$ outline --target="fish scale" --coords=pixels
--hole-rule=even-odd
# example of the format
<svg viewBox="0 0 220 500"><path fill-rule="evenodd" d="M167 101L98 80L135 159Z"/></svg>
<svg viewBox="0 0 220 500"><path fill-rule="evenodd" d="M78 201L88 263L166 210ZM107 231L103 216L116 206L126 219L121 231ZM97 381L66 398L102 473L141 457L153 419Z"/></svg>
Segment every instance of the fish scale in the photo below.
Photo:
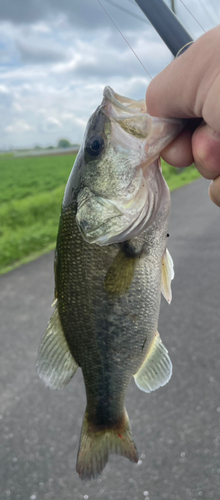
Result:
<svg viewBox="0 0 220 500"><path fill-rule="evenodd" d="M72 210L65 210L61 216L59 241L57 247L58 258L57 273L57 291L59 299L59 313L67 341L74 358L82 369L86 387L88 402L87 408L92 414L93 419L100 415L99 421L103 421L101 407L105 411L103 401L107 400L109 411L109 421L117 422L124 406L125 392L132 376L137 370L140 364L140 357L145 358L142 350L147 338L151 339L152 333L156 331L156 320L160 302L160 264L164 248L164 243L159 258L159 266L156 261L151 262L150 270L144 257L140 260L128 295L116 297L109 296L104 289L104 281L106 272L119 251L117 247L100 247L86 243L80 234ZM69 296L74 307L66 310L66 306ZM136 326L131 320L131 315L137 315ZM75 236L70 240L69 233ZM113 400L109 401L111 392ZM153 236L156 242L156 231ZM73 262L77 264L73 267Z"/></svg>
<svg viewBox="0 0 220 500"><path fill-rule="evenodd" d="M170 207L170 197L168 188L162 175L158 158L161 149L170 142L182 127L182 122L153 118L146 114L145 101L134 101L114 93L110 88L106 87L102 104L97 109L88 122L83 142L68 181L62 206L57 242L55 264L55 309L40 345L37 364L39 375L50 388L61 389L70 381L79 366L82 370L86 391L87 405L83 421L76 467L81 479L91 479L101 473L111 453L119 453L135 463L138 459L136 447L132 439L129 420L125 407L125 395L132 376L140 389L148 393L167 383L172 373L171 361L157 331L161 292L170 303L171 297L171 281L173 277L173 263L166 247L168 218Z"/></svg>

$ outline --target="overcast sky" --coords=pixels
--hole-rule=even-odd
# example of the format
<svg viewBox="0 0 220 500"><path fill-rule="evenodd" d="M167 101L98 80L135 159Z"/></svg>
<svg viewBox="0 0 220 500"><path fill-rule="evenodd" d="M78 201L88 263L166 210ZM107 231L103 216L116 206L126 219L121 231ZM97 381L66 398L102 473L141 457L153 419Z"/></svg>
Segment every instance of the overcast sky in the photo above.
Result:
<svg viewBox="0 0 220 500"><path fill-rule="evenodd" d="M73 142L81 142L87 120L101 101L104 86L109 85L117 92L127 96L139 99L143 98L149 81L149 77L99 4L96 0L0 0L0 109L1 113L0 130L0 148L42 146L55 145L60 138L64 137ZM133 0L109 0L132 12L137 18L119 10L106 0L102 0L103 5L108 11L153 78L172 60L172 56L152 27L144 21L144 16ZM219 0L183 0L206 31L220 22L220 11ZM203 30L186 10L180 0L176 0L178 17L195 40L203 34Z"/></svg>

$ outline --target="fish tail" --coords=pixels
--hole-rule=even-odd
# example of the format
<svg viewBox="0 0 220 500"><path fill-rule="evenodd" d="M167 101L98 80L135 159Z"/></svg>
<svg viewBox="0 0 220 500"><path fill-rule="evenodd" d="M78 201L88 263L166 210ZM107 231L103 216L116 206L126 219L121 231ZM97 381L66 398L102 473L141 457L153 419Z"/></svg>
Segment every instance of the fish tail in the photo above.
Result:
<svg viewBox="0 0 220 500"><path fill-rule="evenodd" d="M85 414L82 427L80 443L78 453L76 469L81 480L89 480L98 476L104 468L108 460L109 454L118 454L124 456L133 462L137 463L138 459L136 446L132 440L129 419L125 409L123 417L119 423L113 427L104 427L96 426L89 422L87 411Z"/></svg>

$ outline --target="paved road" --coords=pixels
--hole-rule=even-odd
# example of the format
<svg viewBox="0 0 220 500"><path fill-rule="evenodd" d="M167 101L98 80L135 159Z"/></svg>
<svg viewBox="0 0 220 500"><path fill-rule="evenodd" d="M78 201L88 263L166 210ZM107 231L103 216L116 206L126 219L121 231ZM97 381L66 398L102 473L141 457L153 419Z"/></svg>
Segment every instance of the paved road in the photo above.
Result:
<svg viewBox="0 0 220 500"><path fill-rule="evenodd" d="M174 369L172 379L168 385L149 395L141 393L132 382L127 395L127 409L130 416L134 438L140 454L139 464L135 465L122 457L112 456L101 478L88 483L81 483L75 471L75 466L79 435L85 406L85 394L80 369L70 384L61 393L47 390L38 379L35 372L35 359L40 338L51 312L50 304L53 298L53 254L48 254L0 278L1 371L0 420L1 429L0 500L77 500L81 499L124 500L173 500L219 499L220 485L220 266L219 262L220 230L220 210L211 203L207 195L207 182L200 180L193 184L173 193L169 247L174 259L176 275L173 286L173 301L170 307L162 300L159 330L172 358Z"/></svg>

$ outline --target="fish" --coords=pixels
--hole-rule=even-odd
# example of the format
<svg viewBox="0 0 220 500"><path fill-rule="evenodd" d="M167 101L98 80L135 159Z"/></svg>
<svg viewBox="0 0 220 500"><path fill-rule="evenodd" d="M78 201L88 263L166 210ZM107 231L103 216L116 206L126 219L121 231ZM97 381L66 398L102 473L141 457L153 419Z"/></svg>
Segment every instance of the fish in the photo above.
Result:
<svg viewBox="0 0 220 500"><path fill-rule="evenodd" d="M86 390L87 404L82 426L76 469L81 479L89 480L98 476L104 468L111 453L119 454L134 462L138 462L138 453L132 437L129 419L125 406L126 391L133 377L138 388L147 394L168 383L172 373L172 363L158 332L158 321L161 297L161 291L169 304L172 298L171 281L174 276L173 262L167 247L167 230L170 207L170 193L161 171L159 156L163 148L173 140L183 127L183 120L155 118L148 115L144 99L139 101L119 95L109 87L105 87L102 102L89 119L82 144L67 183L62 204L55 256L55 290L54 311L50 319L39 348L37 362L38 375L50 389L62 389L72 379L79 366L82 371Z"/></svg>

